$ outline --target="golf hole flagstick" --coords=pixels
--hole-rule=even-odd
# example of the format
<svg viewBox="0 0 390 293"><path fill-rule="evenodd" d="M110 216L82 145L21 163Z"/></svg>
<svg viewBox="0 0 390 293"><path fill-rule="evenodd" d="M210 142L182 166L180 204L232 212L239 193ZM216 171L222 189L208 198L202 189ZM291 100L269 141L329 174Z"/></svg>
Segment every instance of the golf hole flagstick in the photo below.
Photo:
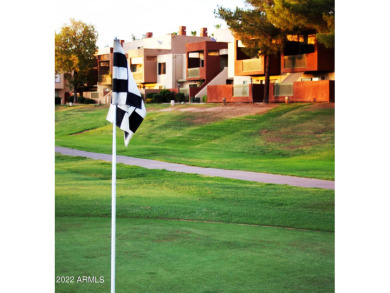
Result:
<svg viewBox="0 0 390 293"><path fill-rule="evenodd" d="M111 245L111 293L115 293L115 268L116 218L116 126L124 131L124 141L126 148L130 140L146 116L146 111L144 102L131 72L122 46L119 40L116 37L114 41L113 62L112 87L112 96L108 114L106 119L113 124L112 160L112 210Z"/></svg>

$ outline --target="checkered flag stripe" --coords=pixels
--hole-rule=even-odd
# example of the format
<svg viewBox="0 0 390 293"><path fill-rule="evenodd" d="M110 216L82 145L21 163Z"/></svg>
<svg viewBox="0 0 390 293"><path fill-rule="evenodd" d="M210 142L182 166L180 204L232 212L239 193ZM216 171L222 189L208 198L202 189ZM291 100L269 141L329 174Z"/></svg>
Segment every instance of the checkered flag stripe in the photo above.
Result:
<svg viewBox="0 0 390 293"><path fill-rule="evenodd" d="M125 146L127 146L131 138L142 122L146 115L146 111L144 103L138 88L128 65L127 60L119 40L115 40L114 45L113 68L112 91L112 96L111 103L107 117L108 121L116 124L116 126L123 130L125 135ZM116 121L114 121L114 112L116 108Z"/></svg>

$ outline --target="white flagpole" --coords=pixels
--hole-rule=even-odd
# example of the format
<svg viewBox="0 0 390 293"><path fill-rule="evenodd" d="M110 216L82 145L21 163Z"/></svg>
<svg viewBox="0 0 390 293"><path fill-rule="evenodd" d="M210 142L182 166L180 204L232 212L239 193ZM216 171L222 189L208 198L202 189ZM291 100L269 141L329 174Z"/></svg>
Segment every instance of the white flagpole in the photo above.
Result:
<svg viewBox="0 0 390 293"><path fill-rule="evenodd" d="M116 249L115 251L116 243L116 187L116 108L117 106L115 105L114 117L113 130L112 155L112 210L111 233L111 293L115 293L115 261Z"/></svg>
<svg viewBox="0 0 390 293"><path fill-rule="evenodd" d="M113 130L112 153L112 211L111 232L111 293L115 293L115 272L116 240L116 115L117 105L115 105L115 109L113 117ZM115 43L116 37L113 44L115 49Z"/></svg>

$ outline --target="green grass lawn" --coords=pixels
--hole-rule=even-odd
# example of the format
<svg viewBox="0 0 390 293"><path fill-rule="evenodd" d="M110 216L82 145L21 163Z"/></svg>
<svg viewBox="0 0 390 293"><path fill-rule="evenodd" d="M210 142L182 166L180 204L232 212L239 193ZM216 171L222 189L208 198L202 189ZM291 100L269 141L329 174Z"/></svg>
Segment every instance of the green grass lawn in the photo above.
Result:
<svg viewBox="0 0 390 293"><path fill-rule="evenodd" d="M230 224L186 222L148 219L117 218L116 292L162 293L185 292L294 292L334 292L334 234L330 233L234 225ZM74 283L56 284L56 292L82 293L95 292L110 292L110 219L102 217L58 217L56 221L56 276L74 276ZM104 283L95 284L77 283L78 276L95 276L98 280L102 275Z"/></svg>
<svg viewBox="0 0 390 293"><path fill-rule="evenodd" d="M267 184L173 172L162 170L148 170L143 168L117 164L117 217L171 219L178 219L264 225L307 229L325 231L334 231L334 191L330 190L311 188L302 188L283 185ZM111 163L78 157L56 155L56 216L68 216L107 217L111 216Z"/></svg>
<svg viewBox="0 0 390 293"><path fill-rule="evenodd" d="M198 166L272 173L334 180L334 107L322 107L317 104L282 104L264 114L216 120L206 112L173 111L159 112L170 105L147 105L148 114L128 147L124 147L122 130L117 133L117 154ZM111 153L112 125L105 120L107 113L107 106L86 106L68 107L62 106L55 109L56 145L95 152ZM176 107L202 107L206 109L217 105L208 104L204 105L180 105Z"/></svg>
<svg viewBox="0 0 390 293"><path fill-rule="evenodd" d="M152 170L117 164L117 292L334 292L334 191L258 183L157 170ZM70 284L56 284L56 292L108 292L110 287L111 164L77 157L56 155L56 198L55 202L56 220L56 276L73 276L75 283L78 276L102 276L105 283L93 284L76 283Z"/></svg>

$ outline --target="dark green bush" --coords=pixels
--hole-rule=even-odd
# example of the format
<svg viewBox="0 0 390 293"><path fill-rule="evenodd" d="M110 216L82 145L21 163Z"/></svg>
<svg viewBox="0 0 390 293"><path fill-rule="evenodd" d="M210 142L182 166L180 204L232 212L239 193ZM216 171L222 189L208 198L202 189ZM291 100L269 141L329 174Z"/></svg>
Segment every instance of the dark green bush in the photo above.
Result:
<svg viewBox="0 0 390 293"><path fill-rule="evenodd" d="M175 96L175 101L178 102L183 102L185 101L185 97L183 93L177 93Z"/></svg>
<svg viewBox="0 0 390 293"><path fill-rule="evenodd" d="M192 102L190 103L200 103L200 97L191 97L190 101Z"/></svg>
<svg viewBox="0 0 390 293"><path fill-rule="evenodd" d="M146 100L150 99L151 100L153 101L154 94L155 96L156 94L157 93L149 92L151 93L147 93L146 96Z"/></svg>
<svg viewBox="0 0 390 293"><path fill-rule="evenodd" d="M168 102L168 104L171 100L175 100L175 93L168 90L162 90L161 92L160 90L160 94L164 97L164 102Z"/></svg>
<svg viewBox="0 0 390 293"><path fill-rule="evenodd" d="M94 104L97 102L94 100L89 98L79 97L78 98L78 103L83 104Z"/></svg>
<svg viewBox="0 0 390 293"><path fill-rule="evenodd" d="M61 98L59 97L55 97L55 105L57 105L61 104Z"/></svg>
<svg viewBox="0 0 390 293"><path fill-rule="evenodd" d="M156 95L153 95L152 101L155 103L161 103L165 102L165 99L163 95L159 94L154 94Z"/></svg>
<svg viewBox="0 0 390 293"><path fill-rule="evenodd" d="M147 93L146 95L146 99L147 103L168 103L172 100L175 100L175 102L185 102L185 97L183 93L177 94L175 92L165 89L163 90L162 90L158 93Z"/></svg>

